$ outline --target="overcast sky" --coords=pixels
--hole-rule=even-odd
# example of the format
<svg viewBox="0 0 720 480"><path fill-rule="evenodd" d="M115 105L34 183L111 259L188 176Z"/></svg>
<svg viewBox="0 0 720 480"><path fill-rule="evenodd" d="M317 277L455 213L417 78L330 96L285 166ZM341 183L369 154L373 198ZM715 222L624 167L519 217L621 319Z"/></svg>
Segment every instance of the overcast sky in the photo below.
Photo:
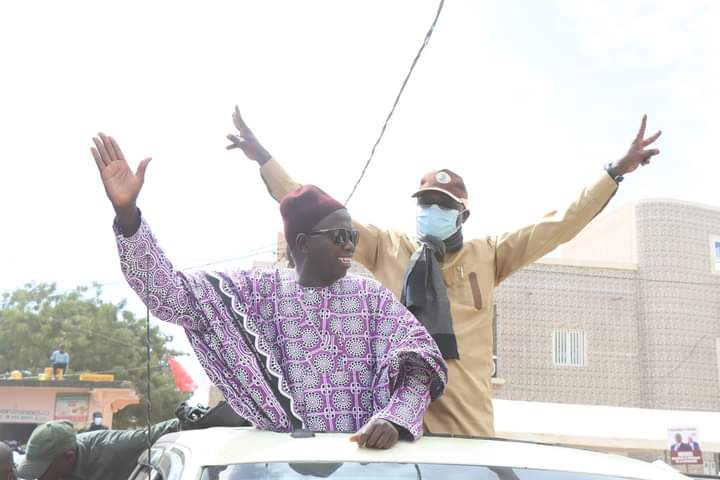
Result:
<svg viewBox="0 0 720 480"><path fill-rule="evenodd" d="M232 132L231 111L238 103L249 126L298 181L318 184L343 201L359 174L398 89L437 9L436 0L358 1L57 2L49 1L0 2L1 73L0 78L0 210L3 224L0 254L0 293L30 282L57 282L61 289L100 281L111 300L134 296L121 278L111 224L113 215L88 148L97 130L115 135L133 166L145 156L153 156L139 203L169 257L179 268L232 259L260 251L265 254L212 266L219 269L249 265L253 259L268 259L281 224L276 204L268 197L255 166L237 151L226 152L225 134ZM409 197L425 170L448 167L463 175L468 186L472 213L465 236L504 232L517 227L565 203L602 172L602 165L624 154L644 112L649 115L648 130L665 132L657 144L662 153L653 164L627 177L611 207L643 198L668 197L718 206L717 179L720 173L716 144L720 136L720 1L473 1L449 0L364 181L349 206L354 217L382 226L414 230L414 204ZM141 311L134 297L129 305Z"/></svg>

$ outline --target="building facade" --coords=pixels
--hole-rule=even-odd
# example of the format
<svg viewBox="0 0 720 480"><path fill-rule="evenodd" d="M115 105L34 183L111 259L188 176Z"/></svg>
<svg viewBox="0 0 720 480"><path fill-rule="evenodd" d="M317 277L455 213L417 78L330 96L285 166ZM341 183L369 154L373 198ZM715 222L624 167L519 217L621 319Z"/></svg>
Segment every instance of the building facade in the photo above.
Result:
<svg viewBox="0 0 720 480"><path fill-rule="evenodd" d="M26 442L35 427L42 423L53 420L71 420L79 431L91 424L94 412L101 412L106 426L112 426L113 414L126 406L139 403L139 399L133 386L127 382L115 381L105 381L101 382L72 380L52 381L40 381L36 379L18 380L2 379L0 383L0 440L15 440L21 443Z"/></svg>
<svg viewBox="0 0 720 480"><path fill-rule="evenodd" d="M498 375L504 382L495 392L496 398L552 402L679 410L720 411L720 370L718 351L720 340L720 209L670 200L645 200L622 208L596 220L574 240L561 249L556 258L541 260L510 277L496 290Z"/></svg>

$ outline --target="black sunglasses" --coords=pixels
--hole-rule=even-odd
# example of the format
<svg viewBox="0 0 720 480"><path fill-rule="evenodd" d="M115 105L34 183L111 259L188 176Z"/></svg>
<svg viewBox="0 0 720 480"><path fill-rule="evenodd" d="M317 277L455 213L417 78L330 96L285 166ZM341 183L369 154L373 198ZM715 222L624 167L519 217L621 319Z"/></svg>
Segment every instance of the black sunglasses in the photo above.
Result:
<svg viewBox="0 0 720 480"><path fill-rule="evenodd" d="M324 235L333 240L335 244L340 246L350 242L355 246L357 246L359 239L359 231L352 229L345 229L340 228L336 229L330 229L313 231L308 233L308 235Z"/></svg>

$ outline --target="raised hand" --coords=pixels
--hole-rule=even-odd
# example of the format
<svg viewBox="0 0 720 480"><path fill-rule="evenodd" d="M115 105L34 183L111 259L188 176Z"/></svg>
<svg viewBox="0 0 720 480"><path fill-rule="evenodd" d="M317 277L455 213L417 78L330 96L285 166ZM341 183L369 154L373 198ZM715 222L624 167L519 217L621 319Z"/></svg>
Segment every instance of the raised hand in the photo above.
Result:
<svg viewBox="0 0 720 480"><path fill-rule="evenodd" d="M233 122L239 134L228 134L226 138L232 143L226 147L228 150L237 149L241 149L248 158L257 162L261 166L272 157L259 142L255 136L242 119L239 109L236 105L233 114Z"/></svg>
<svg viewBox="0 0 720 480"><path fill-rule="evenodd" d="M398 430L393 423L383 419L374 419L363 427L362 429L350 437L350 441L356 442L359 447L373 448L378 449L388 449L395 445L399 439L399 434Z"/></svg>
<svg viewBox="0 0 720 480"><path fill-rule="evenodd" d="M152 158L146 158L139 164L135 173L131 171L120 148L114 139L100 132L93 140L95 146L90 149L99 170L106 193L116 212L121 228L126 235L132 234L138 228L140 216L136 204L137 199L144 182L146 168Z"/></svg>
<svg viewBox="0 0 720 480"><path fill-rule="evenodd" d="M623 175L632 172L640 166L648 165L652 157L660 153L659 149L650 149L646 148L656 141L662 132L658 131L650 137L645 138L645 132L647 120L647 115L643 115L640 128L627 153L619 160L613 163L612 167L616 174Z"/></svg>

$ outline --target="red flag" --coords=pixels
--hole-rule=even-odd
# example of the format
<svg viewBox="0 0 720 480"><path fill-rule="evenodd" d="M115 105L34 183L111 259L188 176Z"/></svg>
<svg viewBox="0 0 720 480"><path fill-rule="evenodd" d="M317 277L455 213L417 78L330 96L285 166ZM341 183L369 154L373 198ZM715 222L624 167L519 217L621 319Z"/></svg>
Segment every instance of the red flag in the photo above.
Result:
<svg viewBox="0 0 720 480"><path fill-rule="evenodd" d="M197 386L183 366L176 360L172 357L167 357L167 361L173 375L177 389L183 392L194 392L197 388Z"/></svg>

